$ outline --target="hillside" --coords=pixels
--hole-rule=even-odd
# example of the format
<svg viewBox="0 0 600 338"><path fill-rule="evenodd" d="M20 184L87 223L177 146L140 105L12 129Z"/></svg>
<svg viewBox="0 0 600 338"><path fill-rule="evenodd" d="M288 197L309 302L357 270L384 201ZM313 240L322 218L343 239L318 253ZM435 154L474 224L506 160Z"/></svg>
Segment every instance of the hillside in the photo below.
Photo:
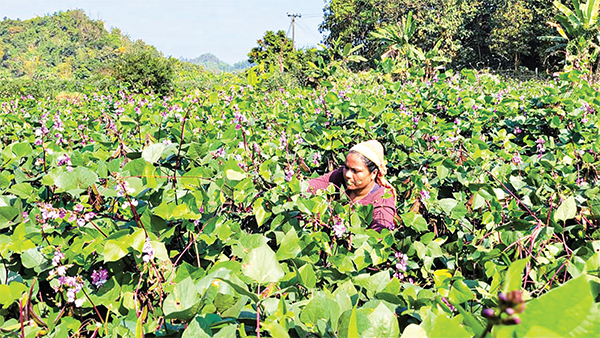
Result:
<svg viewBox="0 0 600 338"><path fill-rule="evenodd" d="M200 65L207 70L214 72L234 72L246 69L252 65L246 61L241 61L231 65L221 60L216 56L210 53L205 53L194 59L189 59L181 58L181 61L188 62L193 64Z"/></svg>
<svg viewBox="0 0 600 338"><path fill-rule="evenodd" d="M133 42L118 29L114 28L110 31L106 30L102 21L98 20L93 20L86 16L83 10L72 10L26 20L17 20L5 19L0 22L0 78L19 78L24 77L37 80L58 78L63 79L85 79L103 73L108 61L133 49L150 49L159 53L155 48L140 41Z"/></svg>

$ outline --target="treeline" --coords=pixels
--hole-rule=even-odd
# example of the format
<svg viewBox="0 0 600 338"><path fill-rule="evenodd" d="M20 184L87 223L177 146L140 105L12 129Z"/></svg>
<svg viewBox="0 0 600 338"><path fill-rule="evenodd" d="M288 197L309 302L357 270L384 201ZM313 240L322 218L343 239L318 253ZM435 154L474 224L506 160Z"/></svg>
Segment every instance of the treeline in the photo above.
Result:
<svg viewBox="0 0 600 338"><path fill-rule="evenodd" d="M449 68L472 68L513 69L522 66L532 69L554 69L558 67L561 58L550 54L548 50L554 44L543 37L554 35L555 31L547 22L554 22L558 11L551 0L390 0L385 1L375 0L331 0L326 5L324 10L325 14L321 29L329 33L325 41L328 46L338 41L362 46L359 53L369 60L377 60L386 50L387 46L378 39L373 37L372 33L387 26L395 25L412 12L416 30L410 42L424 50L431 50L440 41L439 53L450 59ZM361 66L373 66L372 62Z"/></svg>

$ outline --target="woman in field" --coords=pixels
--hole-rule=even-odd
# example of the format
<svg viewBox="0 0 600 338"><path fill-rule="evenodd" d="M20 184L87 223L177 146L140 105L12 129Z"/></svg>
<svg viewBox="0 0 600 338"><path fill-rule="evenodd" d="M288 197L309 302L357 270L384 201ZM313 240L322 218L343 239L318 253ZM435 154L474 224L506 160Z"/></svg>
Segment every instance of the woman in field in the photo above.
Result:
<svg viewBox="0 0 600 338"><path fill-rule="evenodd" d="M311 189L325 189L329 184L333 184L344 191L353 203L359 203L363 205L373 204L373 220L369 227L379 232L385 228L394 229L394 217L396 210L396 191L385 178L386 171L383 146L375 139L357 144L351 148L346 157L345 165L325 175L309 181Z"/></svg>

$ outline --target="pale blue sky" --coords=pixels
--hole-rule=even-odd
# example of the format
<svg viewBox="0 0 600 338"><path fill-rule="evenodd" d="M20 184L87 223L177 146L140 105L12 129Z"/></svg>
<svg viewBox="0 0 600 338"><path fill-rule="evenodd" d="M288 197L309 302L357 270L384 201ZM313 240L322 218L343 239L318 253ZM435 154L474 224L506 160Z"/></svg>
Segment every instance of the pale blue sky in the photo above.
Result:
<svg viewBox="0 0 600 338"><path fill-rule="evenodd" d="M141 39L156 47L166 55L177 57L194 58L205 53L212 53L222 60L231 64L247 59L247 54L267 30L288 30L291 38L290 19L286 13L300 13L303 17L296 20L296 47L318 46L323 37L318 31L318 26L323 20L323 8L326 0L155 0L81 0L77 1L61 0L0 0L0 16L12 19L27 19L70 9L82 9L93 19L99 19L105 22L106 28L116 27L133 40Z"/></svg>

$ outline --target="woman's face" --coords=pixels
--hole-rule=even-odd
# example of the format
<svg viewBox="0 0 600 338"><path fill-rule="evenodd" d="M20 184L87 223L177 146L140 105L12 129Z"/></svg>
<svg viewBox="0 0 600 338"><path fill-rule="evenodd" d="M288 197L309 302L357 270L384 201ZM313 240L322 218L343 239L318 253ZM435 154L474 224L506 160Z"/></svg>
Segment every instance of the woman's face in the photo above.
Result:
<svg viewBox="0 0 600 338"><path fill-rule="evenodd" d="M349 153L346 158L346 161L343 173L347 188L350 190L359 190L369 186L375 179L377 171L370 173L367 167L363 161L360 154L353 153Z"/></svg>

